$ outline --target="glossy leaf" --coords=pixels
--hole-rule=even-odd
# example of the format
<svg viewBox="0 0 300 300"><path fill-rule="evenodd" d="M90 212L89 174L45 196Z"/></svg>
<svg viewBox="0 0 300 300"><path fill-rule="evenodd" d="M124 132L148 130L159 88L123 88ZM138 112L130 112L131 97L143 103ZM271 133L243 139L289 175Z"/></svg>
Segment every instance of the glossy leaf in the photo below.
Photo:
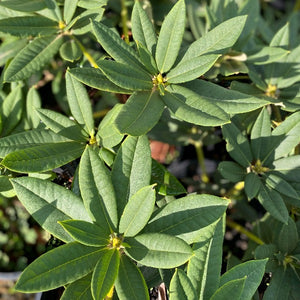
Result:
<svg viewBox="0 0 300 300"><path fill-rule="evenodd" d="M234 123L229 124L223 125L222 130L223 136L226 141L226 147L227 151L233 159L234 159L241 165L246 168L250 166L252 162L253 158L253 157L249 143L247 139L237 127Z"/></svg>
<svg viewBox="0 0 300 300"><path fill-rule="evenodd" d="M61 295L61 300L66 300L71 299L73 300L90 299L92 298L91 289L91 273L86 276L81 278L80 279L73 282L67 286L62 296Z"/></svg>
<svg viewBox="0 0 300 300"><path fill-rule="evenodd" d="M235 183L236 182L243 181L245 177L246 173L246 170L236 163L231 161L224 161L218 164L218 170L222 175L223 177Z"/></svg>
<svg viewBox="0 0 300 300"><path fill-rule="evenodd" d="M82 156L79 168L79 184L84 204L92 219L94 221L109 232L116 229L118 224L117 205L114 191L109 172L103 162L98 155L97 150L87 146Z"/></svg>
<svg viewBox="0 0 300 300"><path fill-rule="evenodd" d="M44 65L48 63L57 52L63 42L63 39L61 35L56 36L51 36L36 38L23 49L14 59L9 65L5 72L4 76L4 80L9 82L14 81L22 80L28 78L34 73L40 70Z"/></svg>
<svg viewBox="0 0 300 300"><path fill-rule="evenodd" d="M33 12L41 10L47 7L44 0L28 0L25 2L21 0L11 0L9 1L1 1L0 6L8 8L14 10L24 12Z"/></svg>
<svg viewBox="0 0 300 300"><path fill-rule="evenodd" d="M260 190L258 194L258 199L259 201L270 214L276 219L286 224L287 224L289 215L288 216L288 211L282 198L279 193L274 190L269 188L269 187L262 185L261 186Z"/></svg>
<svg viewBox="0 0 300 300"><path fill-rule="evenodd" d="M66 75L66 85L68 101L72 115L79 124L84 125L88 133L92 136L94 135L94 123L91 104L86 90L84 86L73 77L67 72Z"/></svg>
<svg viewBox="0 0 300 300"><path fill-rule="evenodd" d="M41 36L55 34L59 30L58 23L54 21L41 16L20 16L22 17L9 18L0 20L0 32L22 37L31 36ZM0 2L1 4L6 2Z"/></svg>
<svg viewBox="0 0 300 300"><path fill-rule="evenodd" d="M71 141L66 138L62 136L58 135L53 132L49 130L41 129L33 129L35 130L27 131L8 136L0 139L0 157L3 158L8 154L12 152L29 148L37 146L41 146L44 144L48 144L65 142Z"/></svg>
<svg viewBox="0 0 300 300"><path fill-rule="evenodd" d="M245 280L245 285L241 295L240 299L245 299L251 300L254 294L261 282L263 276L265 272L265 267L268 260L264 259L265 260L255 260L246 262L238 265L234 267L221 276L220 283L221 287L227 283L237 279L241 279L247 276Z"/></svg>
<svg viewBox="0 0 300 300"><path fill-rule="evenodd" d="M213 66L220 55L216 54L207 54L209 55L204 55L188 60L186 60L180 63L167 74L167 81L170 83L181 83L193 80L199 77L205 73Z"/></svg>
<svg viewBox="0 0 300 300"><path fill-rule="evenodd" d="M53 289L72 282L88 274L94 269L95 265L99 259L104 253L103 249L94 247L89 247L73 242L59 247L48 252L38 258L25 269L19 279L15 287L17 291L28 292L32 292L45 291Z"/></svg>
<svg viewBox="0 0 300 300"><path fill-rule="evenodd" d="M164 109L164 103L159 95L158 91L152 90L153 91L141 92L134 92L122 107L121 110L117 116L115 122L117 127L121 133L135 136L139 136L144 134L154 127L159 120Z"/></svg>
<svg viewBox="0 0 300 300"><path fill-rule="evenodd" d="M91 285L92 293L94 299L104 299L109 292L113 286L118 273L120 261L120 254L118 249L112 249L110 250L106 250L99 260L95 268L93 273Z"/></svg>
<svg viewBox="0 0 300 300"><path fill-rule="evenodd" d="M157 41L157 39L155 31L152 23L147 14L143 9L142 6L139 1L136 1L133 8L131 20L132 24L132 33L133 37L136 42L140 43L147 48L150 53L154 56L155 52L155 48Z"/></svg>
<svg viewBox="0 0 300 300"><path fill-rule="evenodd" d="M162 25L157 43L155 55L157 66L161 74L166 72L170 70L174 63L178 55L182 40L185 26L185 14L186 16L185 8L185 4L184 0L181 0L176 3L168 14L165 18Z"/></svg>
<svg viewBox="0 0 300 300"><path fill-rule="evenodd" d="M143 66L140 61L134 50L121 39L118 34L103 24L98 22L92 22L92 26L93 32L97 40L107 53L118 62L129 65L138 70L143 69Z"/></svg>
<svg viewBox="0 0 300 300"><path fill-rule="evenodd" d="M118 206L118 215L121 216L129 198L141 188L150 184L151 172L151 158L149 142L146 136L136 137L132 137L128 136L122 144L118 152L113 165L112 174L112 179L117 200Z"/></svg>
<svg viewBox="0 0 300 300"><path fill-rule="evenodd" d="M26 209L41 226L56 237L64 241L71 241L72 239L57 222L67 220L72 218L81 220L90 221L81 199L70 191L51 182L40 179L27 177L23 177L17 178L11 180L18 197Z"/></svg>
<svg viewBox="0 0 300 300"><path fill-rule="evenodd" d="M129 198L128 202L125 207L122 215L120 219L119 228L119 232L124 234L125 237L130 237L134 236L140 232L144 228L151 216L154 208L155 202L155 192L154 185L144 187L139 190Z"/></svg>
<svg viewBox="0 0 300 300"><path fill-rule="evenodd" d="M143 232L148 232L170 234L178 237L184 240L189 244L197 241L201 232L201 229L211 224L216 221L222 216L226 209L229 201L210 195L191 195L175 200L169 203L156 212L154 217L149 222Z"/></svg>
<svg viewBox="0 0 300 300"><path fill-rule="evenodd" d="M211 103L207 100L202 98L197 94L188 89L181 86L172 85L167 88L167 92L165 94L162 98L166 105L175 116L184 121L198 125L207 126L216 126L224 124L229 122L229 116L221 109L217 106Z"/></svg>
<svg viewBox="0 0 300 300"><path fill-rule="evenodd" d="M83 67L81 68L77 68L69 69L68 72L75 78L79 81L91 87L104 91L123 94L130 94L133 92L130 90L124 89L116 85L109 80L107 78L99 69L87 67Z"/></svg>
<svg viewBox="0 0 300 300"><path fill-rule="evenodd" d="M31 172L41 172L51 170L58 167L63 165L80 157L84 149L85 145L78 142L74 142L66 142L42 144L34 147L35 148L26 148L22 150L18 150L9 154L3 159L2 164L9 169L13 171L26 173Z"/></svg>
<svg viewBox="0 0 300 300"><path fill-rule="evenodd" d="M149 300L149 294L147 286L144 278L141 272L134 262L133 262L125 255L121 256L121 257L118 275L115 282L115 286L119 300L135 299L144 300Z"/></svg>
<svg viewBox="0 0 300 300"><path fill-rule="evenodd" d="M38 115L44 124L54 132L58 134L66 137L73 140L86 142L88 139L88 134L84 131L82 127L67 117L54 111L45 109L37 109L36 111Z"/></svg>
<svg viewBox="0 0 300 300"><path fill-rule="evenodd" d="M194 300L198 299L196 296L196 292L194 288L191 283L190 279L189 278L184 271L180 269L176 269L176 270L172 278L170 285L170 300Z"/></svg>
<svg viewBox="0 0 300 300"><path fill-rule="evenodd" d="M98 65L101 70L106 76L110 80L115 84L125 89L134 90L151 90L153 86L151 76L146 71L142 71L131 66L130 65L108 60L103 60L99 62L98 61Z"/></svg>
<svg viewBox="0 0 300 300"><path fill-rule="evenodd" d="M70 236L76 241L82 244L87 246L104 247L109 244L109 236L110 232L102 228L96 224L93 224L85 221L72 219L72 220L59 221L59 223Z"/></svg>
<svg viewBox="0 0 300 300"><path fill-rule="evenodd" d="M245 286L246 277L242 278L233 280L228 282L222 286L214 293L210 299L211 300L227 300L238 299L242 299L241 296Z"/></svg>
<svg viewBox="0 0 300 300"><path fill-rule="evenodd" d="M142 264L146 266L157 268L173 268L183 264L192 256L192 250L187 243L180 239L176 237L164 234L158 233L149 233L145 234L139 235L133 238L126 238L124 241L130 246L125 248L125 252L132 258Z"/></svg>

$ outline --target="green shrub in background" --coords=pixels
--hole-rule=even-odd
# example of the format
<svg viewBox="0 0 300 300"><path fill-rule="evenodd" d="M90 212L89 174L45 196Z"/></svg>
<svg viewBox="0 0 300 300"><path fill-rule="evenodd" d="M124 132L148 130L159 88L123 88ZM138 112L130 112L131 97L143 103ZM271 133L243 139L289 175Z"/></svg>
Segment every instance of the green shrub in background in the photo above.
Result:
<svg viewBox="0 0 300 300"><path fill-rule="evenodd" d="M0 23L1 105L0 126L1 192L4 197L17 197L41 227L65 244L43 254L25 269L16 285L16 290L24 292L48 291L64 285L63 299L149 299L149 289L164 281L170 299L271 299L297 299L300 285L299 211L300 203L299 140L299 90L300 86L299 1L293 5L286 4L282 12L261 0L176 1L146 1L56 0L1 1ZM196 149L205 187L201 194L187 194L181 183L162 165L150 157L149 137L177 145L193 144ZM249 238L248 248L241 260L233 256L224 272L223 256L228 251L223 248L225 224L242 232ZM218 169L223 178L206 175L202 146L216 144L223 139L226 143L227 161L220 162ZM71 186L61 186L57 179L57 169L72 162L76 164ZM226 210L230 201L243 223L252 222L252 232L234 222L235 213L226 218ZM264 292L257 290L265 272L272 274L271 282ZM253 212L247 200L256 199L261 203L260 212ZM43 89L50 87L59 108L49 101ZM222 139L217 130L219 125L222 129ZM213 192L213 184L221 188Z"/></svg>

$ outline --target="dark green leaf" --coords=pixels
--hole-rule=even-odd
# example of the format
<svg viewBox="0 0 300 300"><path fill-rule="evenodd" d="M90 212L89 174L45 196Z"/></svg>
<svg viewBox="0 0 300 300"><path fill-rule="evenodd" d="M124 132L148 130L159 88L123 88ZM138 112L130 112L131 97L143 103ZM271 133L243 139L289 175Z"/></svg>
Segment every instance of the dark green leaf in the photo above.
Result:
<svg viewBox="0 0 300 300"><path fill-rule="evenodd" d="M218 166L218 170L222 175L225 178L235 183L236 182L243 181L245 177L246 173L246 170L236 163L231 161L222 161Z"/></svg>
<svg viewBox="0 0 300 300"><path fill-rule="evenodd" d="M60 54L63 59L72 62L78 60L82 56L82 52L76 41L72 40L68 40L70 41L66 41L60 48Z"/></svg>
<svg viewBox="0 0 300 300"><path fill-rule="evenodd" d="M256 197L259 192L260 189L262 184L260 177L256 174L251 172L252 173L248 173L245 177L245 192L249 200L250 200Z"/></svg>
<svg viewBox="0 0 300 300"><path fill-rule="evenodd" d="M30 124L31 128L37 128L40 123L40 119L36 111L36 109L40 108L42 104L41 102L42 102L38 92L37 91L35 87L31 87L28 92L26 99L26 112L28 121Z"/></svg>
<svg viewBox="0 0 300 300"><path fill-rule="evenodd" d="M246 278L245 276L244 278L233 280L226 283L222 286L214 293L210 299L211 300L227 300L238 299L242 299L241 296L245 286Z"/></svg>
<svg viewBox="0 0 300 300"><path fill-rule="evenodd" d="M11 0L9 1L2 1L0 2L0 6L8 8L14 10L22 12L33 12L41 10L47 7L44 0L26 0L25 2L21 0Z"/></svg>

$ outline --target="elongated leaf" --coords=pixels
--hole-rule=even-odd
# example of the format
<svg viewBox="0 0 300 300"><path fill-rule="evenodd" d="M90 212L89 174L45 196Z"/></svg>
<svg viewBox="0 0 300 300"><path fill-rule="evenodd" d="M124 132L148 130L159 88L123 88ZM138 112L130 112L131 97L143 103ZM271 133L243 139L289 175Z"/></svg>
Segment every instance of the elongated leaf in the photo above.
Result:
<svg viewBox="0 0 300 300"><path fill-rule="evenodd" d="M87 9L96 9L107 4L108 0L79 0L78 5L80 7Z"/></svg>
<svg viewBox="0 0 300 300"><path fill-rule="evenodd" d="M3 159L2 164L9 169L18 172L41 172L51 170L58 167L63 165L79 157L82 153L84 149L85 145L77 142L61 142L59 143L51 143L39 145L33 148L26 148L22 150L18 150L9 154Z"/></svg>
<svg viewBox="0 0 300 300"><path fill-rule="evenodd" d="M24 37L25 36L37 36L50 35L55 33L59 30L58 23L54 21L41 16L20 16L22 17L9 18L0 20L0 32L11 34L11 35ZM1 4L6 2L0 2Z"/></svg>
<svg viewBox="0 0 300 300"><path fill-rule="evenodd" d="M12 185L9 180L10 178L10 177L2 175L0 175L0 192L8 191L12 189L13 188Z"/></svg>
<svg viewBox="0 0 300 300"><path fill-rule="evenodd" d="M222 161L218 166L218 170L222 175L225 178L235 183L236 182L243 181L245 177L246 173L246 170L236 163L231 161Z"/></svg>
<svg viewBox="0 0 300 300"><path fill-rule="evenodd" d="M136 92L133 94L131 96L122 107L121 111L117 116L115 122L117 127L121 133L136 136L142 135L146 133L155 126L155 125L159 120L164 109L164 103L159 95L158 91L152 90L153 91L141 92Z"/></svg>
<svg viewBox="0 0 300 300"><path fill-rule="evenodd" d="M124 233L124 237L132 237L139 233L145 226L150 218L152 214L154 208L155 200L155 192L154 185L150 185L152 186L147 186L142 188L134 194L131 197L125 207L122 215L120 221L119 228L119 232Z"/></svg>
<svg viewBox="0 0 300 300"><path fill-rule="evenodd" d="M285 56L290 52L282 48L276 47L263 47L260 51L254 54L247 57L247 61L257 65L264 65L270 63L275 62L279 60Z"/></svg>
<svg viewBox="0 0 300 300"><path fill-rule="evenodd" d="M157 268L173 268L183 264L192 256L192 250L187 243L180 239L176 237L165 234L157 233L150 233L146 234L139 235L133 238L126 238L125 241L130 247L125 248L125 252L131 257L135 260L142 264L146 266Z"/></svg>
<svg viewBox="0 0 300 300"><path fill-rule="evenodd" d="M192 59L201 55L210 53L221 54L225 53L230 47L234 45L242 31L246 21L247 16L239 16L228 20L222 23L207 33L202 37L196 41L189 47L184 56L181 62Z"/></svg>
<svg viewBox="0 0 300 300"><path fill-rule="evenodd" d="M116 85L109 80L107 78L99 69L86 67L81 67L83 68L77 68L69 69L68 72L75 78L79 81L91 87L104 91L123 94L130 94L133 92L130 90L124 89Z"/></svg>
<svg viewBox="0 0 300 300"><path fill-rule="evenodd" d="M49 130L41 129L33 129L35 130L27 131L8 136L0 139L0 157L3 158L8 154L15 151L42 145L47 144L58 143L70 141L66 138L62 136L56 134Z"/></svg>
<svg viewBox="0 0 300 300"><path fill-rule="evenodd" d="M174 235L184 240L189 244L197 241L201 229L211 224L216 221L222 216L226 209L229 201L210 195L190 195L185 197L172 201L158 211L153 218L152 218L144 229L144 232L154 232Z"/></svg>
<svg viewBox="0 0 300 300"><path fill-rule="evenodd" d="M8 8L14 10L24 12L33 12L41 10L47 7L44 0L28 0L24 1L20 0L11 0L9 1L2 1L0 2L0 6Z"/></svg>
<svg viewBox="0 0 300 300"><path fill-rule="evenodd" d="M81 220L90 221L81 199L70 191L51 182L36 178L24 177L16 178L11 180L12 183L19 199L27 210L40 225L46 230L63 241L71 241L72 239L57 222L67 220L72 218Z"/></svg>
<svg viewBox="0 0 300 300"><path fill-rule="evenodd" d="M234 280L228 282L222 286L214 293L210 299L211 300L227 300L238 299L242 299L241 296L245 286L246 277L243 278Z"/></svg>
<svg viewBox="0 0 300 300"><path fill-rule="evenodd" d="M106 250L99 260L94 270L91 283L92 293L94 299L104 299L109 292L113 286L118 273L120 261L120 255L118 249L114 249L110 250Z"/></svg>
<svg viewBox="0 0 300 300"><path fill-rule="evenodd" d="M208 226L203 228L196 243L193 246L194 255L189 262L187 270L187 274L190 279L198 297L198 299L210 299L210 298L219 286L223 252L222 249L223 241L225 230L225 216L217 221Z"/></svg>
<svg viewBox="0 0 300 300"><path fill-rule="evenodd" d="M84 125L91 137L94 135L94 123L91 105L88 95L84 86L68 73L66 75L66 85L68 101L70 108L71 112L73 116L79 124Z"/></svg>
<svg viewBox="0 0 300 300"><path fill-rule="evenodd" d="M109 232L106 230L95 224L80 220L66 220L64 221L59 221L59 223L70 236L76 241L84 245L89 246L106 247L109 243Z"/></svg>
<svg viewBox="0 0 300 300"><path fill-rule="evenodd" d="M268 148L267 143L270 143L271 129L271 125L270 116L267 110L263 108L255 122L251 131L251 149L253 154L256 159L260 159L261 160L265 157L266 153L266 149Z"/></svg>
<svg viewBox="0 0 300 300"><path fill-rule="evenodd" d="M52 36L44 37L37 38L27 45L14 59L10 64L6 70L4 76L4 81L16 81L25 79L29 77L34 73L42 68L45 64L49 62L58 50L62 43L63 43L63 39L61 35L56 36Z"/></svg>
<svg viewBox="0 0 300 300"><path fill-rule="evenodd" d="M229 114L233 114L247 112L252 111L268 104L269 102L260 98L259 98L232 90L227 89L220 86L207 81L201 80L195 80L184 84L183 86L197 93L200 97L205 99L211 103L211 104L219 106L222 109Z"/></svg>
<svg viewBox="0 0 300 300"><path fill-rule="evenodd" d="M250 166L252 162L253 158L253 157L249 143L247 139L236 126L234 123L230 123L232 124L227 124L222 127L222 130L223 136L226 141L226 147L227 151L233 159L234 159L241 165L246 168Z"/></svg>
<svg viewBox="0 0 300 300"><path fill-rule="evenodd" d="M176 117L185 121L191 123L198 125L207 126L216 126L224 124L229 122L229 117L222 109L217 106L212 104L208 101L192 91L184 87L175 85L170 85L165 94L162 98L168 108L174 113Z"/></svg>
<svg viewBox="0 0 300 300"><path fill-rule="evenodd" d="M50 290L72 282L90 273L99 259L104 253L103 249L94 247L89 247L73 242L59 247L48 252L38 258L25 269L19 279L15 287L17 291L30 292L34 292Z"/></svg>
<svg viewBox="0 0 300 300"><path fill-rule="evenodd" d="M262 183L260 178L259 175L258 175L254 173L248 173L245 177L245 192L249 200L254 199L252 198L256 197L260 190Z"/></svg>
<svg viewBox="0 0 300 300"><path fill-rule="evenodd" d="M117 104L108 112L102 120L98 127L97 136L100 140L100 144L104 147L110 149L119 144L122 140L124 136L124 135L120 133L117 129L115 124L115 120L119 113L122 108L122 104Z"/></svg>
<svg viewBox="0 0 300 300"><path fill-rule="evenodd" d="M162 25L157 43L155 57L157 64L160 73L164 73L170 70L174 63L177 57L180 48L185 27L185 14L186 16L185 8L185 4L184 0L179 0L173 7L166 17Z"/></svg>
<svg viewBox="0 0 300 300"><path fill-rule="evenodd" d="M270 214L276 219L286 224L287 224L289 215L288 216L288 211L282 198L279 193L274 190L273 190L266 186L262 185L261 186L260 190L258 194L258 199L259 201Z"/></svg>
<svg viewBox="0 0 300 300"><path fill-rule="evenodd" d="M115 286L118 296L120 300L134 299L143 300L149 300L149 295L147 286L142 274L138 267L130 260L126 255L121 256L119 271L116 279Z"/></svg>
<svg viewBox="0 0 300 300"><path fill-rule="evenodd" d="M114 191L109 172L100 158L97 151L88 146L87 146L82 157L79 168L79 182L81 193L85 206L91 217L94 221L109 232L116 229L118 224L117 205Z"/></svg>
<svg viewBox="0 0 300 300"><path fill-rule="evenodd" d="M140 43L148 49L150 53L154 56L155 54L155 48L157 40L156 34L152 23L145 11L143 10L142 6L139 1L136 1L133 8L131 20L132 24L132 33L134 40Z"/></svg>
<svg viewBox="0 0 300 300"><path fill-rule="evenodd" d="M49 128L54 132L58 134L66 137L73 140L80 141L85 141L85 143L88 139L88 134L84 131L82 127L67 117L51 110L43 109L38 109L36 110L38 115L45 125Z"/></svg>
<svg viewBox="0 0 300 300"><path fill-rule="evenodd" d="M189 278L184 271L180 269L176 269L176 270L172 278L170 285L170 300L195 300L199 299L196 296L196 292Z"/></svg>
<svg viewBox="0 0 300 300"><path fill-rule="evenodd" d="M73 282L67 286L62 296L61 295L61 300L66 300L70 299L74 300L91 299L92 299L91 288L91 273L86 276L81 278L80 279Z"/></svg>
<svg viewBox="0 0 300 300"><path fill-rule="evenodd" d="M219 57L221 55L215 54L206 54L208 55L204 55L188 60L186 60L180 63L167 74L167 81L170 83L181 83L185 82L190 81L199 77L208 71L214 64Z"/></svg>
<svg viewBox="0 0 300 300"><path fill-rule="evenodd" d="M54 0L44 0L45 4L46 4L46 8L38 12L39 14L51 19L58 21L63 21L61 11L56 1Z"/></svg>
<svg viewBox="0 0 300 300"><path fill-rule="evenodd" d="M118 215L120 217L129 198L141 188L150 184L151 174L151 156L149 143L146 136L136 137L132 137L128 136L122 144L118 152L113 165L112 174L112 179L117 199L118 207Z"/></svg>
<svg viewBox="0 0 300 300"><path fill-rule="evenodd" d="M22 86L20 85L16 87L18 88L13 89L10 93L4 100L2 104L1 114L2 116L2 132L0 132L2 136L8 135L17 125L20 121L22 117L23 106L22 91Z"/></svg>
<svg viewBox="0 0 300 300"><path fill-rule="evenodd" d="M70 21L71 21L74 14L79 0L65 0L64 3L64 19L67 25Z"/></svg>
<svg viewBox="0 0 300 300"><path fill-rule="evenodd" d="M28 92L26 99L26 112L28 121L30 124L31 128L37 128L40 122L40 119L36 111L36 109L41 107L41 99L38 92L37 91L34 87L31 87Z"/></svg>
<svg viewBox="0 0 300 300"><path fill-rule="evenodd" d="M121 39L118 34L114 32L114 31L103 24L98 22L92 22L92 26L93 32L97 40L100 44L110 56L120 63L127 64L139 70L144 68L134 50Z"/></svg>
<svg viewBox="0 0 300 300"><path fill-rule="evenodd" d="M18 40L14 40L9 43L2 44L0 47L0 66L3 66L9 59L13 57L23 49L27 43L27 39L16 39Z"/></svg>
<svg viewBox="0 0 300 300"><path fill-rule="evenodd" d="M140 70L133 67L128 64L120 63L113 61L103 60L99 62L98 61L98 65L101 70L106 76L110 80L115 84L122 88L134 90L151 90L153 86L152 80L150 75L145 72Z"/></svg>
<svg viewBox="0 0 300 300"><path fill-rule="evenodd" d="M285 179L292 182L292 181L299 182L300 182L300 155L293 155L295 156L291 156L280 159L273 162L273 166L275 171L279 173L280 176L282 174Z"/></svg>
<svg viewBox="0 0 300 300"><path fill-rule="evenodd" d="M261 260L249 261L238 265L234 267L221 276L220 283L221 286L233 280L245 278L243 277L246 276L245 285L241 295L240 299L245 299L251 300L254 294L261 282L263 276L265 272L265 267L268 260L266 259Z"/></svg>
<svg viewBox="0 0 300 300"><path fill-rule="evenodd" d="M154 75L158 74L158 69L155 60L153 56L145 46L137 41L136 42L137 46L140 58L140 59L150 74ZM138 3L137 1L136 3Z"/></svg>

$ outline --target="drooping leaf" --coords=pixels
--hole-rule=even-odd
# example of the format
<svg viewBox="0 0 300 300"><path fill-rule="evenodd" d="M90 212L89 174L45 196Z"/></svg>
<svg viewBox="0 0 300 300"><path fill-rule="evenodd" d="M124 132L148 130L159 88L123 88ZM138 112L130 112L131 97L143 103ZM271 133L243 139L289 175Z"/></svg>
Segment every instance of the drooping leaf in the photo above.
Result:
<svg viewBox="0 0 300 300"><path fill-rule="evenodd" d="M98 22L92 22L92 26L93 32L97 40L107 53L118 62L129 65L138 70L144 69L144 68L134 50L121 39L118 34L103 24Z"/></svg>
<svg viewBox="0 0 300 300"><path fill-rule="evenodd" d="M227 300L238 299L242 299L241 296L245 286L246 278L246 277L238 279L237 279L230 281L226 283L222 286L214 293L210 299L211 300Z"/></svg>
<svg viewBox="0 0 300 300"><path fill-rule="evenodd" d="M94 299L104 299L109 292L113 286L116 278L118 274L120 261L120 254L118 249L108 249L110 250L105 250L104 254L100 258L95 268L93 273L91 285L92 293Z"/></svg>
<svg viewBox="0 0 300 300"><path fill-rule="evenodd" d="M194 300L198 299L196 296L196 292L189 278L184 271L180 269L176 269L176 270L172 278L170 285L170 300Z"/></svg>
<svg viewBox="0 0 300 300"><path fill-rule="evenodd" d="M90 299L92 298L91 289L91 273L86 276L81 278L80 279L73 282L67 286L62 296L61 295L61 300L66 300L71 299L73 300Z"/></svg>
<svg viewBox="0 0 300 300"><path fill-rule="evenodd" d="M88 140L88 135L81 126L76 123L67 117L61 114L51 110L45 109L37 109L36 111L39 117L45 125L49 128L54 132L58 134L66 137L73 140L85 142Z"/></svg>
<svg viewBox="0 0 300 300"><path fill-rule="evenodd" d="M87 67L83 67L81 68L73 68L68 70L69 73L75 78L79 81L87 85L100 90L115 93L126 94L130 94L133 92L130 90L124 89L116 85L109 80L107 78L99 69Z"/></svg>
<svg viewBox="0 0 300 300"><path fill-rule="evenodd" d="M90 136L94 136L94 123L91 104L87 93L85 87L72 76L67 72L66 75L66 85L68 101L72 115L79 124L84 125L86 129Z"/></svg>
<svg viewBox="0 0 300 300"><path fill-rule="evenodd" d="M153 91L141 92L137 92L133 93L123 106L116 118L115 123L117 127L121 133L135 136L139 136L144 134L154 127L160 118L162 113L164 109L164 103L159 95L158 91L152 90Z"/></svg>
<svg viewBox="0 0 300 300"><path fill-rule="evenodd" d="M128 136L122 144L118 152L113 165L112 174L112 181L113 183L118 205L118 215L120 217L129 198L141 188L150 184L151 172L151 156L149 142L146 136L134 137Z"/></svg>
<svg viewBox="0 0 300 300"><path fill-rule="evenodd" d="M121 300L134 299L145 300L149 300L149 294L147 286L144 278L141 272L137 266L125 255L121 256L121 257L118 275L115 282L115 286L118 297Z"/></svg>
<svg viewBox="0 0 300 300"><path fill-rule="evenodd" d="M222 286L229 282L233 280L245 278L243 276L247 276L245 280L245 285L241 295L240 299L245 299L251 300L254 294L261 282L263 276L265 272L265 267L268 260L264 259L262 260L254 260L243 263L236 266L231 269L221 276L220 282L220 286Z"/></svg>
<svg viewBox="0 0 300 300"><path fill-rule="evenodd" d="M47 63L48 63L57 52L63 42L63 38L61 35L55 36L51 36L41 37L35 39L30 43L20 52L17 55L14 59L9 65L5 72L4 76L4 80L9 82L14 81L22 80L28 78L34 73L40 70Z"/></svg>
<svg viewBox="0 0 300 300"><path fill-rule="evenodd" d="M124 234L125 237L132 237L139 233L144 227L147 223L151 216L154 208L155 202L155 192L154 185L150 185L142 188L139 190L129 198L128 202L125 207L120 219L119 228L119 232Z"/></svg>
<svg viewBox="0 0 300 300"><path fill-rule="evenodd" d="M84 245L89 246L104 247L109 244L109 234L111 233L96 224L92 224L92 223L80 220L76 220L72 219L73 220L69 220L59 221L59 223L70 236L76 241Z"/></svg>
<svg viewBox="0 0 300 300"><path fill-rule="evenodd" d="M173 268L183 264L192 256L192 250L188 244L181 239L170 235L158 233L148 233L146 234L137 235L136 237L128 238L127 237L124 241L130 246L125 248L125 252L132 258L142 264L146 266L157 268Z"/></svg>
<svg viewBox="0 0 300 300"><path fill-rule="evenodd" d="M175 200L162 207L149 222L144 229L144 232L148 232L170 234L178 237L184 240L189 244L197 241L202 228L206 227L216 221L222 216L226 209L228 204L228 201L212 195L191 195Z"/></svg>
<svg viewBox="0 0 300 300"><path fill-rule="evenodd" d="M37 146L41 146L44 144L48 144L66 142L70 140L53 132L49 130L41 129L35 129L30 131L26 131L5 137L0 139L0 157L3 158L8 154L15 151L22 150L26 148L29 148Z"/></svg>
<svg viewBox="0 0 300 300"><path fill-rule="evenodd" d="M72 282L86 275L92 271L100 257L105 253L103 249L94 247L89 247L73 242L54 249L42 255L32 263L24 270L15 287L16 290L24 292L32 292L45 291L53 289Z"/></svg>
<svg viewBox="0 0 300 300"><path fill-rule="evenodd" d="M28 0L24 2L25 1L19 0L11 0L9 1L2 1L0 2L0 6L8 8L14 10L22 12L33 12L41 10L47 7L44 0Z"/></svg>
<svg viewBox="0 0 300 300"><path fill-rule="evenodd" d="M87 146L82 156L79 168L79 184L82 196L85 206L93 221L94 221L109 232L116 229L118 224L117 205L113 186L111 181L110 174L103 162L98 155L97 150L93 149L89 146Z"/></svg>
<svg viewBox="0 0 300 300"><path fill-rule="evenodd" d="M103 60L99 62L98 61L98 65L101 70L106 76L110 80L115 84L125 89L134 90L151 90L153 86L152 80L150 75L145 71L140 70L133 67L127 64L117 62L108 60Z"/></svg>
<svg viewBox="0 0 300 300"><path fill-rule="evenodd" d="M176 117L185 121L191 123L198 125L207 126L216 126L224 124L229 121L229 116L221 109L217 106L212 104L206 99L202 98L197 94L190 90L181 86L172 85L167 88L165 95L162 98L168 108L174 113Z"/></svg>
<svg viewBox="0 0 300 300"><path fill-rule="evenodd" d="M151 21L144 10L143 10L142 6L139 1L136 1L133 8L131 20L132 24L132 33L134 40L146 47L150 53L154 56L155 54L155 48L157 40L156 33L155 33L153 25Z"/></svg>
<svg viewBox="0 0 300 300"><path fill-rule="evenodd" d="M12 171L29 173L27 172L39 172L48 171L58 167L66 164L80 157L86 145L78 142L69 141L71 142L48 143L36 146L32 148L27 148L15 151L9 154L3 159L2 164Z"/></svg>
<svg viewBox="0 0 300 300"><path fill-rule="evenodd" d="M185 14L186 16L185 7L185 0L179 0L173 7L166 17L162 25L157 43L155 55L157 66L161 74L166 72L170 70L174 63L177 57L181 44L185 27Z"/></svg>
<svg viewBox="0 0 300 300"><path fill-rule="evenodd" d="M22 37L35 36L45 36L55 34L59 30L58 23L54 21L41 16L22 16L18 17L10 18L0 20L0 32ZM0 4L6 2L0 2Z"/></svg>
<svg viewBox="0 0 300 300"><path fill-rule="evenodd" d="M226 147L227 151L233 159L234 159L241 165L246 168L250 166L252 162L253 158L253 156L251 150L250 145L247 139L237 127L234 123L229 124L223 125L222 130L223 136L226 141Z"/></svg>
<svg viewBox="0 0 300 300"><path fill-rule="evenodd" d="M222 175L223 177L235 183L236 182L243 181L245 177L246 173L246 170L236 163L231 161L224 161L218 164L218 170Z"/></svg>
<svg viewBox="0 0 300 300"><path fill-rule="evenodd" d="M70 191L62 187L51 182L36 178L24 177L16 178L11 180L18 197L26 209L43 228L55 236L64 241L71 241L72 239L57 222L72 219L76 219L90 221L89 217L80 198Z"/></svg>

